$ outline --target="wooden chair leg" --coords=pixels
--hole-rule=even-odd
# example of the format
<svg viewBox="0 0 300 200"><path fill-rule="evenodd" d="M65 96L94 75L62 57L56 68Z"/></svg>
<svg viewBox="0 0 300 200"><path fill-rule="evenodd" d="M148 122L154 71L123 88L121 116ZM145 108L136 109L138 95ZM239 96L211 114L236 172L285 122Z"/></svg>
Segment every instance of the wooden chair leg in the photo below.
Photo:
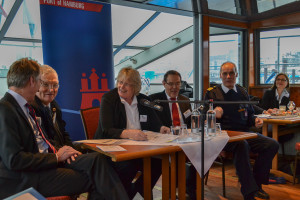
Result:
<svg viewBox="0 0 300 200"><path fill-rule="evenodd" d="M222 161L222 176L223 190L223 197L226 197L226 193L225 182L225 164L223 158Z"/></svg>
<svg viewBox="0 0 300 200"><path fill-rule="evenodd" d="M295 163L294 167L293 180L293 184L295 184L295 179L296 175L297 165L298 156L300 153L300 152L297 152L295 156Z"/></svg>
<svg viewBox="0 0 300 200"><path fill-rule="evenodd" d="M208 178L209 174L209 169L207 173L206 172L204 183L205 181L205 185L207 185Z"/></svg>

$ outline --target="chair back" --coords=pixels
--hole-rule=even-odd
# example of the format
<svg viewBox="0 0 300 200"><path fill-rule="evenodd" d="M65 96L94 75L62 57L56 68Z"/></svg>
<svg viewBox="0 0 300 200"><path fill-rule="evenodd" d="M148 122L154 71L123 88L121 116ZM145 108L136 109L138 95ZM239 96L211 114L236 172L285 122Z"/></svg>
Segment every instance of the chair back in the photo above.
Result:
<svg viewBox="0 0 300 200"><path fill-rule="evenodd" d="M91 107L93 108L82 109L81 108L80 113L84 129L86 137L86 139L93 139L98 126L99 118L100 107Z"/></svg>

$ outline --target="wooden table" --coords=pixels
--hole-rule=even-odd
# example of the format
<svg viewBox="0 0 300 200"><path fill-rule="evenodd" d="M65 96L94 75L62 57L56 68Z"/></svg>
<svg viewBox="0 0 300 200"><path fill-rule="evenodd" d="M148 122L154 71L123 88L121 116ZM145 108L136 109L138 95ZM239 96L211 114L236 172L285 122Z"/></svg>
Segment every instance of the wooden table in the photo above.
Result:
<svg viewBox="0 0 300 200"><path fill-rule="evenodd" d="M296 118L298 119L293 118L289 119L288 118L284 119L278 119L262 118L263 120L262 134L265 136L268 136L268 126L269 124L272 125L272 138L277 141L279 136L295 132L297 130L299 130L299 127L292 127L292 128L287 130L287 131L282 132L279 134L278 130L278 126L281 125L296 124L300 124L300 117ZM276 175L285 177L286 179L287 180L291 182L293 181L293 177L292 176L282 172L278 171L278 154L276 154L272 162L272 168L271 173L275 174Z"/></svg>
<svg viewBox="0 0 300 200"><path fill-rule="evenodd" d="M105 152L96 147L97 144L89 144L85 143L84 145L88 148L106 155L116 162L134 159L141 158L143 159L144 167L143 171L144 181L144 197L146 200L151 199L151 156L161 156L162 160L162 199L166 200L171 196L172 200L176 200L176 162L178 169L178 199L185 199L186 190L185 169L186 156L182 150L179 146L146 145L120 145L128 151L114 152ZM232 131L227 131L229 137L229 142L239 141L240 140L248 139L257 137L257 134L253 133ZM201 179L198 173L197 178L197 199L200 199L203 191L201 189ZM176 153L178 153L178 160L176 160ZM170 175L170 167L171 169L171 178Z"/></svg>

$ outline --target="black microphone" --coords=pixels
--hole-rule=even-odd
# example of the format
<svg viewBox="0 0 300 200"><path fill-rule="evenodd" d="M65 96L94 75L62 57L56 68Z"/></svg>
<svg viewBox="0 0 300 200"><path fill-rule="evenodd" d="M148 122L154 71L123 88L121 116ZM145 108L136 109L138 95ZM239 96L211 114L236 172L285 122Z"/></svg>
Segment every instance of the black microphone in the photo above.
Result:
<svg viewBox="0 0 300 200"><path fill-rule="evenodd" d="M157 104L155 104L155 103L150 101L146 99L141 99L140 102L143 106L150 107L151 108L159 111L163 111L163 107Z"/></svg>

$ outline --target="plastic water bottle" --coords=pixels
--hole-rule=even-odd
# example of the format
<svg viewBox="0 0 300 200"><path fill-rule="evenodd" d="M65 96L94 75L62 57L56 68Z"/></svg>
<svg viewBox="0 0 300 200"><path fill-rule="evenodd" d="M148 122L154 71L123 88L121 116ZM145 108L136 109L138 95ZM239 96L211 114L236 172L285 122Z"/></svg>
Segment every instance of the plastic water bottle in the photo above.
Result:
<svg viewBox="0 0 300 200"><path fill-rule="evenodd" d="M210 136L215 136L216 134L216 113L213 108L213 103L211 102L209 106L209 109L206 114L207 124L207 134Z"/></svg>
<svg viewBox="0 0 300 200"><path fill-rule="evenodd" d="M197 107L195 104L195 108L192 113L191 118L191 132L195 134L200 134L200 113L197 109Z"/></svg>

